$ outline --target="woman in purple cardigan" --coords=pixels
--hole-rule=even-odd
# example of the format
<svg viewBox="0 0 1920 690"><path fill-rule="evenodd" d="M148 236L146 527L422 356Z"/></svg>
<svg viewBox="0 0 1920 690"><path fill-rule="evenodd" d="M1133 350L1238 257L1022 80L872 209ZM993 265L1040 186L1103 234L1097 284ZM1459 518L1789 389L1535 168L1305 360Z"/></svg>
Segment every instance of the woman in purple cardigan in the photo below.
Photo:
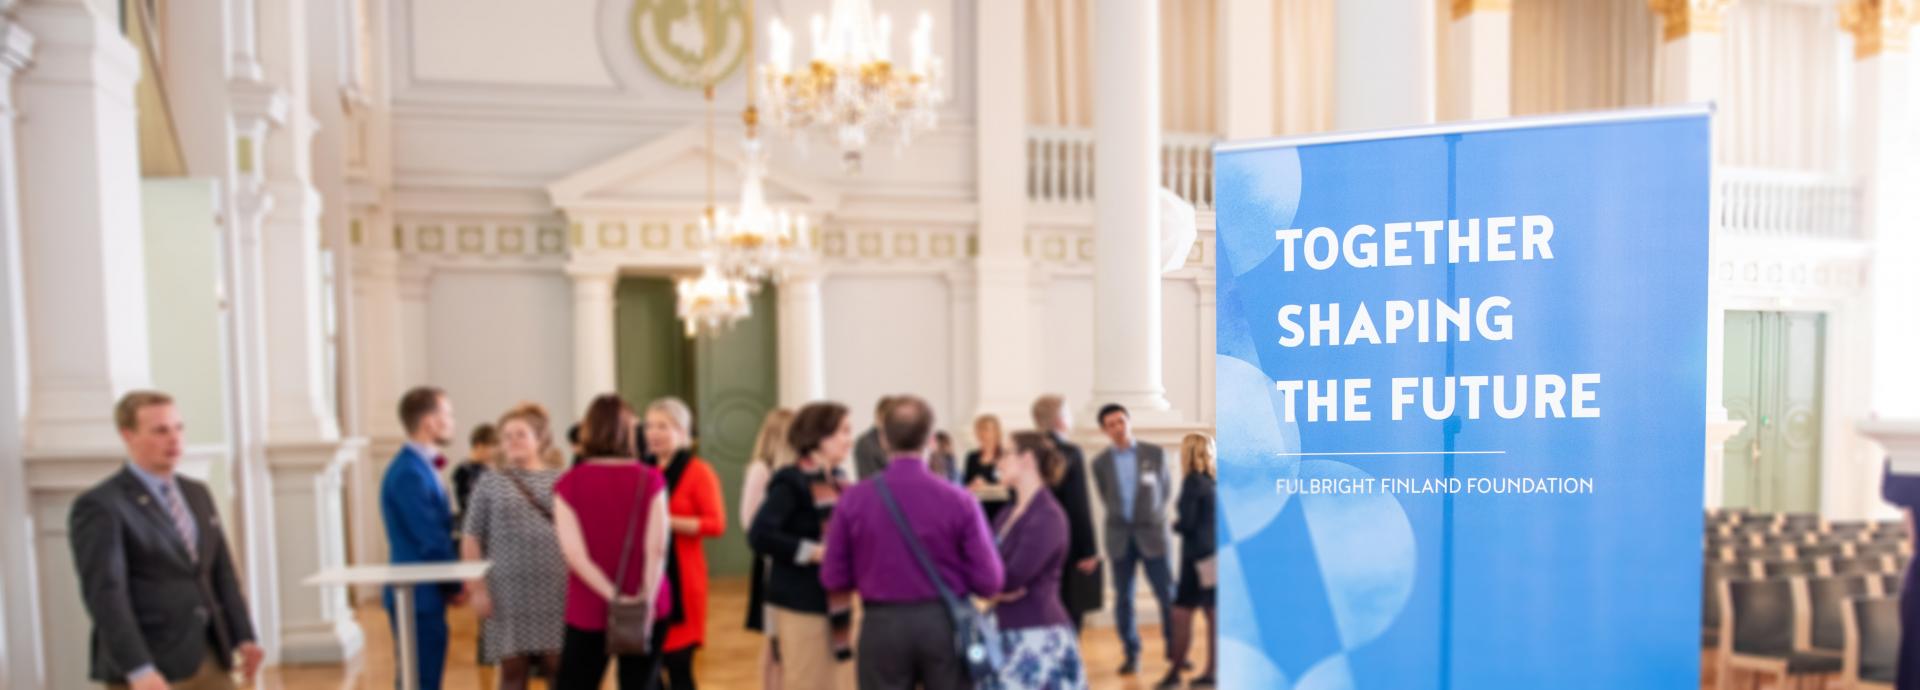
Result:
<svg viewBox="0 0 1920 690"><path fill-rule="evenodd" d="M1000 479L1011 487L1017 499L1000 513L994 523L998 550L1006 569L1004 591L995 598L997 615L1007 659L999 673L995 687L1041 690L1080 690L1087 687L1075 629L1058 593L1067 553L1069 533L1066 513L1047 488L1065 472L1065 462L1046 436L1031 431L1013 434L1014 454L1000 461Z"/></svg>

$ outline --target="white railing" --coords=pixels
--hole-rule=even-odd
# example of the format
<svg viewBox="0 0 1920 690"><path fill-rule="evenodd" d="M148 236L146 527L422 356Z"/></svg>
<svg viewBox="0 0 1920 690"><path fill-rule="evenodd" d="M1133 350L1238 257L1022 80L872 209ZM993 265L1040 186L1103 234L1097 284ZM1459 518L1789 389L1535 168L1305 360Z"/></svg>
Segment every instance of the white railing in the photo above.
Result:
<svg viewBox="0 0 1920 690"><path fill-rule="evenodd" d="M1030 200L1041 204L1075 205L1092 203L1094 195L1094 144L1092 130L1035 128L1028 133L1028 191ZM1161 153L1162 185L1201 209L1212 208L1213 178L1211 147L1214 137L1203 134L1168 134L1163 137Z"/></svg>
<svg viewBox="0 0 1920 690"><path fill-rule="evenodd" d="M1727 232L1738 235L1771 238L1850 239L1860 237L1856 214L1859 186L1849 177L1830 174L1782 170L1723 168L1717 171L1721 197L1720 224Z"/></svg>

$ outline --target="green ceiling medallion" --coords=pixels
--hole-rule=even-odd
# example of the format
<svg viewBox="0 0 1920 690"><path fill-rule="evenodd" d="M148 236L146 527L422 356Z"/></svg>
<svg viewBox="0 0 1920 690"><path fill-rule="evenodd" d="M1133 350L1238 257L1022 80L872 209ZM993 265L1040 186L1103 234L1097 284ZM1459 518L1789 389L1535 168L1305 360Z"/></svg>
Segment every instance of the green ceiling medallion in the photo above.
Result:
<svg viewBox="0 0 1920 690"><path fill-rule="evenodd" d="M745 57L748 30L741 0L635 0L629 23L635 50L653 73L670 84L693 89L703 89L724 80L739 69Z"/></svg>

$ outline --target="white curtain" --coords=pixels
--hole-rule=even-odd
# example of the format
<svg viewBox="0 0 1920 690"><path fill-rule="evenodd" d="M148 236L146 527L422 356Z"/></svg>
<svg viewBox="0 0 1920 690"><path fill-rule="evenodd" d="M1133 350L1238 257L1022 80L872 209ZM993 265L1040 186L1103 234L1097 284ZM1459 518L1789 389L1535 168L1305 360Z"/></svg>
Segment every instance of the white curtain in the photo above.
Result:
<svg viewBox="0 0 1920 690"><path fill-rule="evenodd" d="M1216 0L1160 0L1162 130L1166 132L1210 133L1218 130L1215 112L1218 50L1217 45Z"/></svg>
<svg viewBox="0 0 1920 690"><path fill-rule="evenodd" d="M1091 22L1092 0L1027 0L1027 73L1029 122L1036 126L1081 128L1090 127L1092 122L1092 65Z"/></svg>
<svg viewBox="0 0 1920 690"><path fill-rule="evenodd" d="M1511 48L1512 111L1516 116L1641 106L1652 104L1655 57L1660 40L1658 20L1644 0L1515 0L1512 11Z"/></svg>
<svg viewBox="0 0 1920 690"><path fill-rule="evenodd" d="M1850 43L1838 27L1837 11L1832 4L1811 4L1788 0L1749 0L1732 4L1723 27L1723 85L1716 120L1717 161L1731 166L1837 172L1845 160L1844 103Z"/></svg>
<svg viewBox="0 0 1920 690"><path fill-rule="evenodd" d="M1274 0L1275 35L1275 132L1284 135L1319 132L1332 128L1334 57L1334 0Z"/></svg>
<svg viewBox="0 0 1920 690"><path fill-rule="evenodd" d="M1084 128L1092 126L1093 86L1099 67L1092 62L1092 33L1096 0L1027 0L1028 100L1030 125L1053 127ZM1216 80L1215 0L1160 0L1162 130L1174 132L1206 133L1215 131Z"/></svg>

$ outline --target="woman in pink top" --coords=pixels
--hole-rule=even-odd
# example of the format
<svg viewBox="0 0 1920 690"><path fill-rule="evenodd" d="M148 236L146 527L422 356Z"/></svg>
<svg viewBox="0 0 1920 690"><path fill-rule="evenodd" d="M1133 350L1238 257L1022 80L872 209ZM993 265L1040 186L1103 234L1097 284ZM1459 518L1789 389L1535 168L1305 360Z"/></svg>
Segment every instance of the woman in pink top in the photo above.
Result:
<svg viewBox="0 0 1920 690"><path fill-rule="evenodd" d="M601 687L609 657L605 647L609 600L616 595L625 600L644 599L652 604L657 622L653 638L656 653L620 656L618 676L621 690L638 690L653 687L659 677L659 646L665 639L666 600L658 595L663 584L669 525L664 478L659 471L638 462L635 444L633 411L619 397L608 394L594 399L580 429L584 460L562 476L555 486L555 527L569 571L565 613L566 628L562 648L558 688L588 690ZM633 546L617 588L613 579L622 571L620 558L631 528Z"/></svg>

